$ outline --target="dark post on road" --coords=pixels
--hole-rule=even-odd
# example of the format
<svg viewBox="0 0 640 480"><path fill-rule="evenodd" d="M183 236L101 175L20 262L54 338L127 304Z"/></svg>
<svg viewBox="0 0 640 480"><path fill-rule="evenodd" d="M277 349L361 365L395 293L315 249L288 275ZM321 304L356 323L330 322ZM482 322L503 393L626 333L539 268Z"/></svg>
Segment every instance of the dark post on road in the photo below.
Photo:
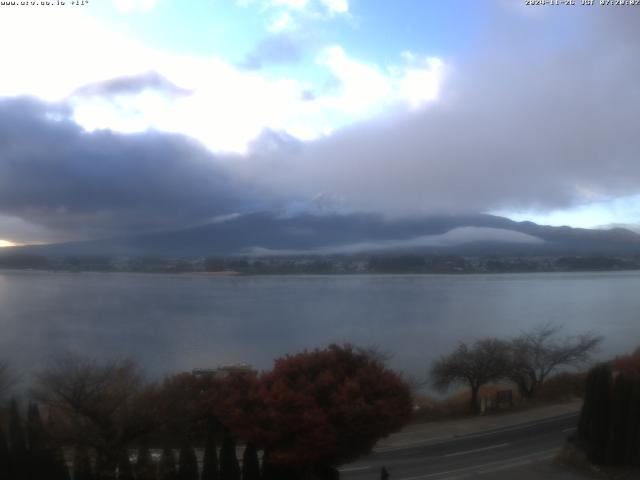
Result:
<svg viewBox="0 0 640 480"><path fill-rule="evenodd" d="M382 466L380 476L381 480L388 480L390 476L386 468L386 467Z"/></svg>

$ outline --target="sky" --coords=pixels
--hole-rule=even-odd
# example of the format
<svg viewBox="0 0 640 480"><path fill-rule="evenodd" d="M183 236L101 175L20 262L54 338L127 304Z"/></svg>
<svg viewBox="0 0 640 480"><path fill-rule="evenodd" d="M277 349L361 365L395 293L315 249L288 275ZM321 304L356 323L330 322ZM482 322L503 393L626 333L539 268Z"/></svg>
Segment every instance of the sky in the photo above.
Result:
<svg viewBox="0 0 640 480"><path fill-rule="evenodd" d="M625 226L640 230L640 41L640 6L526 6L519 0L438 2L412 0L87 0L78 2L52 0L0 6L0 246L88 239L189 227L251 211L370 212L393 217L439 213L487 212L546 224L585 227Z"/></svg>

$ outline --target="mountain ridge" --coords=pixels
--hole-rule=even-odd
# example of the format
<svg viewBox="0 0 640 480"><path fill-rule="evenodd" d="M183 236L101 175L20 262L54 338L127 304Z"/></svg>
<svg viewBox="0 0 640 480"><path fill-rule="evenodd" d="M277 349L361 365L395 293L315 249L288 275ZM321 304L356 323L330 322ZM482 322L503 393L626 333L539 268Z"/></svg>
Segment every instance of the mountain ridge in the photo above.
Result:
<svg viewBox="0 0 640 480"><path fill-rule="evenodd" d="M115 238L7 248L5 253L24 253L51 256L79 255L189 257L256 256L261 254L276 255L319 255L347 253L410 252L442 254L523 255L640 255L640 234L619 227L605 230L539 225L529 221L518 222L507 218L488 214L436 215L391 219L371 214L313 214L281 215L271 212L259 212L233 216L224 220L184 229Z"/></svg>

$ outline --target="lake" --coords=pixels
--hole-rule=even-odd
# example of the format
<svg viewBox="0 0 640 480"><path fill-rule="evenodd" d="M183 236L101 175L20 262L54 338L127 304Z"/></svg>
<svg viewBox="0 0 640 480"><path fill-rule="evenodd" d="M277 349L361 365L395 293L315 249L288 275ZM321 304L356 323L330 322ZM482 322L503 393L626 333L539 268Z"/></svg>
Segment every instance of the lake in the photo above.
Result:
<svg viewBox="0 0 640 480"><path fill-rule="evenodd" d="M640 272L463 275L260 276L252 277L173 275L26 272L0 271L0 356L24 371L41 369L52 356L69 350L101 358L125 355L137 357L152 375L246 361L260 370L270 367L275 357L336 342L350 342L361 346L378 345L394 354L390 366L422 378L432 360L453 348L458 341L470 341L481 336L509 336L547 321L563 325L566 335L592 330L605 337L599 357L629 351L640 344Z"/></svg>

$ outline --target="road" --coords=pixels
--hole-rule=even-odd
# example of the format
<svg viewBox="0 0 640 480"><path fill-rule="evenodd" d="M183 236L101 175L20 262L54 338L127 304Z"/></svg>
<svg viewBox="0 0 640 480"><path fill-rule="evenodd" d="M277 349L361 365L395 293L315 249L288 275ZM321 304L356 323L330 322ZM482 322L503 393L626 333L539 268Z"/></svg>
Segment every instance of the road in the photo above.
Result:
<svg viewBox="0 0 640 480"><path fill-rule="evenodd" d="M445 441L418 446L409 446L372 454L340 469L342 480L366 480L380 479L380 468L384 465L390 474L390 480L443 480L457 478L474 477L499 478L497 473L547 460L554 456L566 438L575 428L579 414L572 413L565 415L468 435Z"/></svg>

